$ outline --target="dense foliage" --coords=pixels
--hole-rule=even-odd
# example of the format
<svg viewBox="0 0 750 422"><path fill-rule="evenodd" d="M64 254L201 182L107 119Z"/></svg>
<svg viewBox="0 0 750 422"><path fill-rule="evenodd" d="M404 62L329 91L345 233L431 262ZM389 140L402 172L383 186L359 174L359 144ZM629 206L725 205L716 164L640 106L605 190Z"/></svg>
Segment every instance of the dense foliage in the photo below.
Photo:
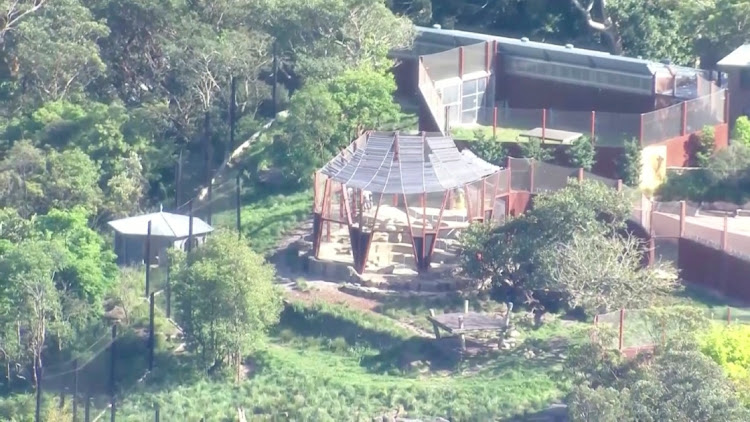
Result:
<svg viewBox="0 0 750 422"><path fill-rule="evenodd" d="M232 362L239 366L242 357L255 347L269 326L277 322L281 307L280 293L273 288L274 270L260 255L252 251L247 244L238 240L236 234L225 232L213 234L205 244L183 256L179 254L173 257L176 285L174 290L179 324L185 329L185 338L188 348L197 352L203 369L214 370Z"/></svg>
<svg viewBox="0 0 750 422"><path fill-rule="evenodd" d="M462 239L463 249L461 256L463 272L480 282L490 282L497 296L546 309L571 308L603 312L625 306L644 304L660 292L670 290L674 282L673 276L664 277L657 267L641 269L643 249L638 240L622 235L630 210L628 200L614 190L596 182L571 183L566 188L556 192L537 196L530 211L498 227L488 225L472 227Z"/></svg>
<svg viewBox="0 0 750 422"><path fill-rule="evenodd" d="M680 174L671 174L657 192L662 200L688 200L700 202L724 201L742 205L747 202L750 197L750 147L740 142L736 142L728 147L717 151L707 159L704 168L686 171Z"/></svg>

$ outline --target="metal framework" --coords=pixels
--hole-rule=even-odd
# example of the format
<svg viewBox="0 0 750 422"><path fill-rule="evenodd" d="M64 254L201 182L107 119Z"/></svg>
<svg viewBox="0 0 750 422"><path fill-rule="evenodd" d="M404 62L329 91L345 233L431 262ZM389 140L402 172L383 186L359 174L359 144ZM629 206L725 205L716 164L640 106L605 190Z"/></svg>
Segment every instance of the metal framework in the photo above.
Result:
<svg viewBox="0 0 750 422"><path fill-rule="evenodd" d="M447 204L454 194L468 197L479 190L484 192L488 179L494 188L498 185L501 169L479 158L468 150L459 151L452 139L441 134L426 133L410 134L395 132L367 132L353 142L314 175L314 196L313 253L318 257L323 236L330 240L330 224L347 225L355 269L361 273L365 271L374 233L384 231L377 220L383 208L403 207L399 215L405 219L403 239L408 237L418 272L426 272L430 267L437 240L441 230L446 230L444 219ZM486 213L483 195L472 195L482 201L481 210L468 204L462 217L466 223L492 216L493 206Z"/></svg>

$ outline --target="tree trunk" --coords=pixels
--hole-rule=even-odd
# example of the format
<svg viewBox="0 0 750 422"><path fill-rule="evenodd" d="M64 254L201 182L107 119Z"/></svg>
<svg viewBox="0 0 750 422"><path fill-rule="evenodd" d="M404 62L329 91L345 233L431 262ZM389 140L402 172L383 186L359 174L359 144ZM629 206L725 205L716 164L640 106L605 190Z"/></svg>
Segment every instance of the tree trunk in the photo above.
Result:
<svg viewBox="0 0 750 422"><path fill-rule="evenodd" d="M571 0L572 5L577 9L586 21L589 28L599 32L609 48L611 54L616 55L623 55L622 39L619 33L617 26L612 20L607 11L606 0L589 0L588 4L585 8L582 4L580 0ZM593 17L591 13L595 5L597 8L598 14L601 18L601 21L596 21Z"/></svg>

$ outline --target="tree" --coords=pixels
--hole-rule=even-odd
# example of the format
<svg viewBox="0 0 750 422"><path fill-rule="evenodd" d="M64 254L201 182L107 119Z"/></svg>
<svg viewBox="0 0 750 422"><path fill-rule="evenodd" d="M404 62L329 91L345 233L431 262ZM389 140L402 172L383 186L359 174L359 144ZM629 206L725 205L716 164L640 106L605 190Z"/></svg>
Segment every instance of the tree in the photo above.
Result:
<svg viewBox="0 0 750 422"><path fill-rule="evenodd" d="M33 94L38 100L45 101L62 99L73 94L81 94L84 88L105 71L105 67L99 55L98 40L108 35L108 28L104 23L94 20L89 10L78 0L64 0L51 2L32 16L20 22L13 36L16 46L16 54L20 76L27 90L27 95Z"/></svg>
<svg viewBox="0 0 750 422"><path fill-rule="evenodd" d="M544 269L551 254L562 245L570 244L576 237L597 236L616 237L625 226L625 222L630 213L630 205L626 198L616 191L597 182L586 181L570 183L566 188L556 192L537 196L532 209L498 227L486 226L471 229L467 235L462 237L461 267L466 274L481 283L490 281L497 297L514 300L522 300L535 307L554 308L565 304L566 298L570 298L570 292L555 287L550 281L548 272ZM640 286L640 280L636 280L633 287Z"/></svg>
<svg viewBox="0 0 750 422"><path fill-rule="evenodd" d="M302 2L291 0L264 0L249 7L248 11L261 20L264 28L276 41L285 67L306 79L327 80L346 69L368 64L380 71L387 71L391 64L387 57L389 50L408 47L414 39L414 26L406 17L397 17L387 8L383 0L372 1L364 0L317 0Z"/></svg>
<svg viewBox="0 0 750 422"><path fill-rule="evenodd" d="M750 14L750 4L743 0L707 0L687 2L690 7L686 10L690 12L685 18L690 24L687 32L694 41L697 54L700 55L702 64L708 68L712 67L722 58L739 46L750 41L750 22L747 18Z"/></svg>
<svg viewBox="0 0 750 422"><path fill-rule="evenodd" d="M231 361L239 365L239 360L260 342L268 327L278 321L281 309L281 295L273 287L274 270L262 257L251 250L247 244L238 241L235 233L221 232L213 234L203 246L195 249L188 256L176 259L176 284L174 289L178 319L184 328L188 347L197 354L204 369L211 371Z"/></svg>
<svg viewBox="0 0 750 422"><path fill-rule="evenodd" d="M633 139L625 143L623 154L618 162L618 170L619 176L627 186L631 186L636 187L640 185L640 181L642 168L642 162L640 142L636 139Z"/></svg>
<svg viewBox="0 0 750 422"><path fill-rule="evenodd" d="M678 281L675 271L664 263L657 263L652 267L642 268L643 253L644 249L642 243L634 237L614 237L596 233L579 232L573 235L572 240L553 245L542 253L536 281L542 287L561 294L568 308L580 308L588 314L605 313L621 308L639 308L649 305L657 298L674 290Z"/></svg>
<svg viewBox="0 0 750 422"><path fill-rule="evenodd" d="M48 214L40 216L33 222L31 237L48 241L58 241L64 243L65 263L59 268L57 278L58 283L66 285L65 290L71 294L92 304L98 305L105 292L117 276L117 269L115 265L115 255L106 245L103 238L95 231L88 227L87 220L88 215L86 210L80 206L65 211L52 209Z"/></svg>
<svg viewBox="0 0 750 422"><path fill-rule="evenodd" d="M283 169L287 180L296 184L307 181L314 170L321 166L366 130L377 129L383 124L397 119L400 114L400 106L393 101L395 83L392 76L369 66L365 66L348 70L329 81L312 83L307 85L292 96L288 116L282 124L281 132L274 141L274 159L276 166Z"/></svg>
<svg viewBox="0 0 750 422"><path fill-rule="evenodd" d="M15 144L7 156L0 164L0 186L4 186L0 191L0 206L17 209L24 218L35 213L44 213L53 208L70 208L80 205L91 214L95 213L101 201L101 191L98 186L99 168L87 155L77 149L68 150L61 153L53 150L46 153L35 148L28 142L20 142Z"/></svg>
<svg viewBox="0 0 750 422"><path fill-rule="evenodd" d="M601 34L605 39L611 53L620 56L623 52L622 39L617 26L610 15L605 0L588 0L588 4L585 6L578 0L571 0L571 3L585 20L589 28ZM596 15L600 16L600 22L595 19ZM596 5L597 9L593 10Z"/></svg>
<svg viewBox="0 0 750 422"><path fill-rule="evenodd" d="M587 171L590 171L595 162L595 157L596 153L593 142L589 137L583 136L574 141L572 145L566 150L568 161L571 167L582 168Z"/></svg>
<svg viewBox="0 0 750 422"><path fill-rule="evenodd" d="M63 328L61 325L63 308L61 295L55 284L56 274L66 265L64 250L58 242L27 240L0 255L0 290L4 305L0 310L3 322L12 321L18 324L14 332L19 332L18 341L28 362L36 366L42 366L42 355L49 333Z"/></svg>

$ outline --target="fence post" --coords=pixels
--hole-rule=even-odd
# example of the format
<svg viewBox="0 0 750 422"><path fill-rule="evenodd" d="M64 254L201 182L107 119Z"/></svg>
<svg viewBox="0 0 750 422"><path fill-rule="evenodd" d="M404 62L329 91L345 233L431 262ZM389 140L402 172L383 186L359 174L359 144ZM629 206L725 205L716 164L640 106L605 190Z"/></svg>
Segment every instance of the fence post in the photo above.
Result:
<svg viewBox="0 0 750 422"><path fill-rule="evenodd" d="M623 188L623 184L622 179L617 179L617 183L616 187L618 192L622 192Z"/></svg>
<svg viewBox="0 0 750 422"><path fill-rule="evenodd" d="M152 226L152 222L153 221L149 220L147 226L147 232L145 250L144 264L146 265L145 272L145 296L148 297L150 290L150 280L151 248L151 240Z"/></svg>
<svg viewBox="0 0 750 422"><path fill-rule="evenodd" d="M681 103L681 116L682 114L681 122L682 126L681 127L681 135L683 136L687 134L687 101L685 101Z"/></svg>
<svg viewBox="0 0 750 422"><path fill-rule="evenodd" d="M241 178L239 172L237 173L236 180L235 198L236 200L236 227L238 234L238 240L241 240L242 236L241 227ZM315 192L317 184L315 185L313 189ZM315 206L317 200L314 200L314 208ZM317 180L317 171L315 174Z"/></svg>
<svg viewBox="0 0 750 422"><path fill-rule="evenodd" d="M512 183L511 178L512 180L511 158L509 155L506 159L506 167L508 171L507 184L507 189L508 193L506 201L506 206L505 215L507 218L510 214L511 210L512 187Z"/></svg>
<svg viewBox="0 0 750 422"><path fill-rule="evenodd" d="M591 143L595 143L596 123L596 112L592 110L591 113L591 126L590 130L591 134Z"/></svg>
<svg viewBox="0 0 750 422"><path fill-rule="evenodd" d="M35 422L41 422L41 416L40 414L42 402L42 378L43 370L39 364L39 358L35 356L34 361L34 368L36 379L36 397Z"/></svg>
<svg viewBox="0 0 750 422"><path fill-rule="evenodd" d="M542 143L544 143L546 135L546 127L547 113L547 109L545 108L543 109L542 110Z"/></svg>
<svg viewBox="0 0 750 422"><path fill-rule="evenodd" d="M77 402L78 392L78 360L74 358L73 365L74 366L73 373L73 389L72 402L73 422L77 422L77 414L78 406Z"/></svg>
<svg viewBox="0 0 750 422"><path fill-rule="evenodd" d="M686 222L686 201L682 200L684 201L680 201L680 220L679 233L679 237L682 238L684 237Z"/></svg>
<svg viewBox="0 0 750 422"><path fill-rule="evenodd" d="M641 147L645 146L644 145L644 114L642 113L640 114L639 127L639 142Z"/></svg>
<svg viewBox="0 0 750 422"><path fill-rule="evenodd" d="M530 166L529 171L530 179L530 183L529 192L532 193L534 192L534 188L535 170L535 159L531 158L529 164Z"/></svg>
<svg viewBox="0 0 750 422"><path fill-rule="evenodd" d="M115 370L116 348L117 329L117 325L113 323L112 328L112 341L110 347L111 354L110 369L109 380L110 406L110 418L111 422L115 422L116 409L115 390Z"/></svg>
<svg viewBox="0 0 750 422"><path fill-rule="evenodd" d="M90 411L91 399L90 394L87 394L85 399L84 408L84 421L86 422L90 422Z"/></svg>
<svg viewBox="0 0 750 422"><path fill-rule="evenodd" d="M621 351L623 350L624 336L624 323L625 309L621 307L619 317L618 350Z"/></svg>
<svg viewBox="0 0 750 422"><path fill-rule="evenodd" d="M497 110L497 106L493 107L493 138L496 137L497 124L498 120Z"/></svg>
<svg viewBox="0 0 750 422"><path fill-rule="evenodd" d="M584 178L584 169L581 167L579 167L577 173L577 178L578 182L582 182Z"/></svg>
<svg viewBox="0 0 750 422"><path fill-rule="evenodd" d="M155 336L154 329L155 331L154 319L155 293L151 292L149 299L149 329L148 348L149 346L148 367L149 371L153 370L154 353L155 345Z"/></svg>
<svg viewBox="0 0 750 422"><path fill-rule="evenodd" d="M728 259L729 259L727 250L728 248L728 218L725 214L723 221L723 229L721 235L721 275L722 289L725 294L727 293L728 279Z"/></svg>
<svg viewBox="0 0 750 422"><path fill-rule="evenodd" d="M727 306L727 324L731 324L731 307L729 306Z"/></svg>
<svg viewBox="0 0 750 422"><path fill-rule="evenodd" d="M170 261L167 255L166 270L165 296L166 302L166 311L165 309L167 319L171 318L171 291L170 268Z"/></svg>
<svg viewBox="0 0 750 422"><path fill-rule="evenodd" d="M729 90L724 89L724 95L725 93L724 103L724 120L723 118L724 123L729 123L730 117L729 118L730 103L729 105L730 95Z"/></svg>

